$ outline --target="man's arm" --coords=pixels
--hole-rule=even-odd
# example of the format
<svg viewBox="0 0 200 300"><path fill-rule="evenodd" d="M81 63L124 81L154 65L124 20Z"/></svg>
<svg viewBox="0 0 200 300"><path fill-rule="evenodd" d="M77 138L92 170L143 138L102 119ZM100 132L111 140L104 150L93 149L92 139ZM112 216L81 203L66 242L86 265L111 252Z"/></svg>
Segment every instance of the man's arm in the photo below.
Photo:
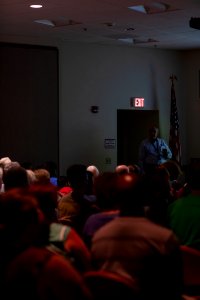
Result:
<svg viewBox="0 0 200 300"><path fill-rule="evenodd" d="M165 141L163 139L162 141L162 145L163 151L162 149L162 154L165 159L171 159L172 157L172 153L169 147Z"/></svg>

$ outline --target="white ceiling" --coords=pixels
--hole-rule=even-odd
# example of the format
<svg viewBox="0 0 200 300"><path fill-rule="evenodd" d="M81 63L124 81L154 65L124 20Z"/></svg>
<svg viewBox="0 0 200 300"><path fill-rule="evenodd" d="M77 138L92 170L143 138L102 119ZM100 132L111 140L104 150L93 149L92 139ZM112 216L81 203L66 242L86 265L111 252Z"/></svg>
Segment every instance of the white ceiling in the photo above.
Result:
<svg viewBox="0 0 200 300"><path fill-rule="evenodd" d="M200 48L200 30L191 28L189 24L191 17L200 17L200 0L177 0L173 1L167 0L164 3L170 6L166 12L145 14L128 9L129 6L138 5L150 5L155 1L111 0L12 0L0 0L0 41L4 41L7 38L27 38L25 37L38 38L44 40L68 41L117 45L129 45L132 47L155 47L163 49L196 49ZM35 20L45 20L52 24L56 24L56 26L50 26L35 22ZM30 9L29 4L43 4L43 8L39 9ZM127 38L129 42L120 42L118 38L122 39ZM72 24L75 22L82 24Z"/></svg>

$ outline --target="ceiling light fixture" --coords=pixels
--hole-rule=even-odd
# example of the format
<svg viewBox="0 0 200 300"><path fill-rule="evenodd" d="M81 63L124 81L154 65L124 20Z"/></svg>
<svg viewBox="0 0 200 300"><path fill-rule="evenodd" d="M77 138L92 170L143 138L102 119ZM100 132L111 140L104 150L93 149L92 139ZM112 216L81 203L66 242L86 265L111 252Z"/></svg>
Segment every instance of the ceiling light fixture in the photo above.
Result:
<svg viewBox="0 0 200 300"><path fill-rule="evenodd" d="M31 8L42 8L44 6L40 5L30 5Z"/></svg>

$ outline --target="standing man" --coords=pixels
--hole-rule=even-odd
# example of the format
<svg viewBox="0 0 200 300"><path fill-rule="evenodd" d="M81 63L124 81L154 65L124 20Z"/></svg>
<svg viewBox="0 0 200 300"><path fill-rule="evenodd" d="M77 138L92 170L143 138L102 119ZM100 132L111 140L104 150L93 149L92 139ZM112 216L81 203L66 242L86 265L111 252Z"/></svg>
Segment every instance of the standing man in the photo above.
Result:
<svg viewBox="0 0 200 300"><path fill-rule="evenodd" d="M142 141L139 148L139 164L142 169L142 171L146 173L148 172L152 172L155 168L157 166L163 163L172 158L172 153L166 142L161 138L158 138L158 134L159 130L156 126L153 126L149 128L149 133L148 138Z"/></svg>

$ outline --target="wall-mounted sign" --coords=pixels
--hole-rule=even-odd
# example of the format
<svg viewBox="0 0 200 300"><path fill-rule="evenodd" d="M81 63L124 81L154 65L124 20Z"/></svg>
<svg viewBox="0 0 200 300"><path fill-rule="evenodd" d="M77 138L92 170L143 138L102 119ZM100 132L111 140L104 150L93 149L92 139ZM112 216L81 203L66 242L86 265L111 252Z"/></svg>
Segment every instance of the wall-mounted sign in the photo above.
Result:
<svg viewBox="0 0 200 300"><path fill-rule="evenodd" d="M136 98L138 97L134 98L134 106L137 107L144 107L144 98Z"/></svg>
<svg viewBox="0 0 200 300"><path fill-rule="evenodd" d="M138 97L132 97L131 100L131 107L140 108L140 107L144 107L144 98Z"/></svg>
<svg viewBox="0 0 200 300"><path fill-rule="evenodd" d="M107 149L115 149L116 147L116 139L105 139L104 142L104 148Z"/></svg>

